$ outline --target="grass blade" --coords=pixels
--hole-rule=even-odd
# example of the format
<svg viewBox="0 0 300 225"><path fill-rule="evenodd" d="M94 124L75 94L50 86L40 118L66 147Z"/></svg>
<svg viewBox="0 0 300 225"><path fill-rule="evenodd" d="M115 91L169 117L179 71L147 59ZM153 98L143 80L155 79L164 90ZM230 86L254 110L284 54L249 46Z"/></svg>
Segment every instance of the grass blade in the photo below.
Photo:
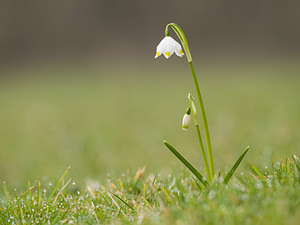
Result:
<svg viewBox="0 0 300 225"><path fill-rule="evenodd" d="M200 191L202 191L202 188L201 187L195 178L193 176L193 179L199 190Z"/></svg>
<svg viewBox="0 0 300 225"><path fill-rule="evenodd" d="M263 175L259 170L260 169L257 169L253 164L252 167L253 169L257 175L261 180L262 181L266 181Z"/></svg>
<svg viewBox="0 0 300 225"><path fill-rule="evenodd" d="M68 167L62 176L59 180L56 186L52 192L48 200L48 202L51 200L56 191L63 179L70 169L72 167Z"/></svg>
<svg viewBox="0 0 300 225"><path fill-rule="evenodd" d="M199 180L205 187L206 185L207 187L208 183L200 173L185 159L177 150L168 143L165 140L164 143L173 154L188 168Z"/></svg>
<svg viewBox="0 0 300 225"><path fill-rule="evenodd" d="M135 211L135 209L122 199L122 198L115 194L112 194L119 199L121 201L127 206L134 211Z"/></svg>
<svg viewBox="0 0 300 225"><path fill-rule="evenodd" d="M248 145L245 150L240 157L239 157L234 165L229 172L225 178L223 183L226 184L227 184L236 170L241 162L248 151L250 147Z"/></svg>

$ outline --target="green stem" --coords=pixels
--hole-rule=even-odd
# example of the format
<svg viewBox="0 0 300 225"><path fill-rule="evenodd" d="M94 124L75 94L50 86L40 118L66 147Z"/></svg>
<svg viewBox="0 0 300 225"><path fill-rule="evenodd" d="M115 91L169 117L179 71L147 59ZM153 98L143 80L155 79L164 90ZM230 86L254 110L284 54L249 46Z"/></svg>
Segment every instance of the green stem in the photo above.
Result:
<svg viewBox="0 0 300 225"><path fill-rule="evenodd" d="M203 124L205 135L207 146L208 155L209 161L210 173L210 177L213 178L214 176L214 169L212 151L210 138L207 121L203 102L201 95L199 86L195 72L192 63L192 57L189 48L187 40L185 35L181 28L176 24L174 23L169 23L166 27L165 31L165 35L169 37L169 27L173 27L172 28L180 40L182 44L192 73L193 79L195 86L200 107Z"/></svg>
<svg viewBox="0 0 300 225"><path fill-rule="evenodd" d="M204 163L207 175L208 182L211 182L211 177L210 172L207 161L206 154L204 148L203 143L200 132L199 126L197 123L196 127L198 138L200 146L201 151L203 158Z"/></svg>
<svg viewBox="0 0 300 225"><path fill-rule="evenodd" d="M214 168L212 151L210 138L208 126L207 122L206 115L202 98L200 91L199 85L197 79L194 69L194 68L191 61L189 63L192 74L195 87L199 103L201 113L203 124L205 135L207 146L208 156L209 162L211 179L212 178L214 177Z"/></svg>

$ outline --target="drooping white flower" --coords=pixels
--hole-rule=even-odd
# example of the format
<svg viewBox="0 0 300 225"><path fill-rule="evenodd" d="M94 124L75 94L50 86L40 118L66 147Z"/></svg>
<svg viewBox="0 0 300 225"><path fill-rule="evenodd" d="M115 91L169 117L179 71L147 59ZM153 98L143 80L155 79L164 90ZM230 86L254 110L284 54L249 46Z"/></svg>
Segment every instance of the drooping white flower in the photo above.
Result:
<svg viewBox="0 0 300 225"><path fill-rule="evenodd" d="M190 124L191 118L190 114L185 114L182 121L182 128L183 130L187 130L188 129Z"/></svg>
<svg viewBox="0 0 300 225"><path fill-rule="evenodd" d="M182 48L180 44L171 37L170 36L166 36L158 45L156 49L156 53L155 58L159 57L162 54L168 59L175 51L176 55L182 57L184 54L182 50Z"/></svg>

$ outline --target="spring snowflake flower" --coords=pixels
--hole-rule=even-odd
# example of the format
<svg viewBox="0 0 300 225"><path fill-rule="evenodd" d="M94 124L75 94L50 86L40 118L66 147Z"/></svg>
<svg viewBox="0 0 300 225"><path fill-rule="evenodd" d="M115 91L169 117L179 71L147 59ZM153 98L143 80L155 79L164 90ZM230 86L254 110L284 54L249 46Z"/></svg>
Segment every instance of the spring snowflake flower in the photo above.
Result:
<svg viewBox="0 0 300 225"><path fill-rule="evenodd" d="M155 58L159 57L162 54L168 59L175 51L176 55L182 57L184 54L182 50L182 48L180 44L171 37L170 36L166 36L158 45L156 49L156 53Z"/></svg>
<svg viewBox="0 0 300 225"><path fill-rule="evenodd" d="M187 130L188 129L190 124L191 118L190 114L185 114L182 121L182 128L183 130Z"/></svg>

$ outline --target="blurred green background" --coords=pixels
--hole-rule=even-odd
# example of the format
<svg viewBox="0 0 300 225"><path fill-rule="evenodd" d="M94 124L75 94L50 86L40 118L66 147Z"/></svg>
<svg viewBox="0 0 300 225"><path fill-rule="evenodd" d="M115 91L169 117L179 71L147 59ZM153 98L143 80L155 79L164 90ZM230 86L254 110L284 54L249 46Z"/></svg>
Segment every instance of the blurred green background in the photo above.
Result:
<svg viewBox="0 0 300 225"><path fill-rule="evenodd" d="M155 48L163 36L165 25L169 22L175 22L182 26L188 38L207 113L216 165L217 169L228 169L248 144L252 151L247 155L244 166L250 163L260 166L270 166L271 162L300 153L300 107L299 103L300 89L300 65L299 61L300 29L299 3L295 1L275 1L271 3L258 1L216 1L187 1L186 5L179 1L108 1L63 1L40 2L2 1L0 9L0 104L0 181L6 181L10 186L25 184L30 180L45 176L57 179L67 167L71 166L71 175L75 180L101 179L108 174L119 174L145 166L149 172L168 172L180 164L163 145L164 138L176 147L194 164L204 172L194 127L187 131L181 131L181 119L188 105L187 94L194 91L192 79L186 60L174 56L167 60L162 56L154 61Z"/></svg>

